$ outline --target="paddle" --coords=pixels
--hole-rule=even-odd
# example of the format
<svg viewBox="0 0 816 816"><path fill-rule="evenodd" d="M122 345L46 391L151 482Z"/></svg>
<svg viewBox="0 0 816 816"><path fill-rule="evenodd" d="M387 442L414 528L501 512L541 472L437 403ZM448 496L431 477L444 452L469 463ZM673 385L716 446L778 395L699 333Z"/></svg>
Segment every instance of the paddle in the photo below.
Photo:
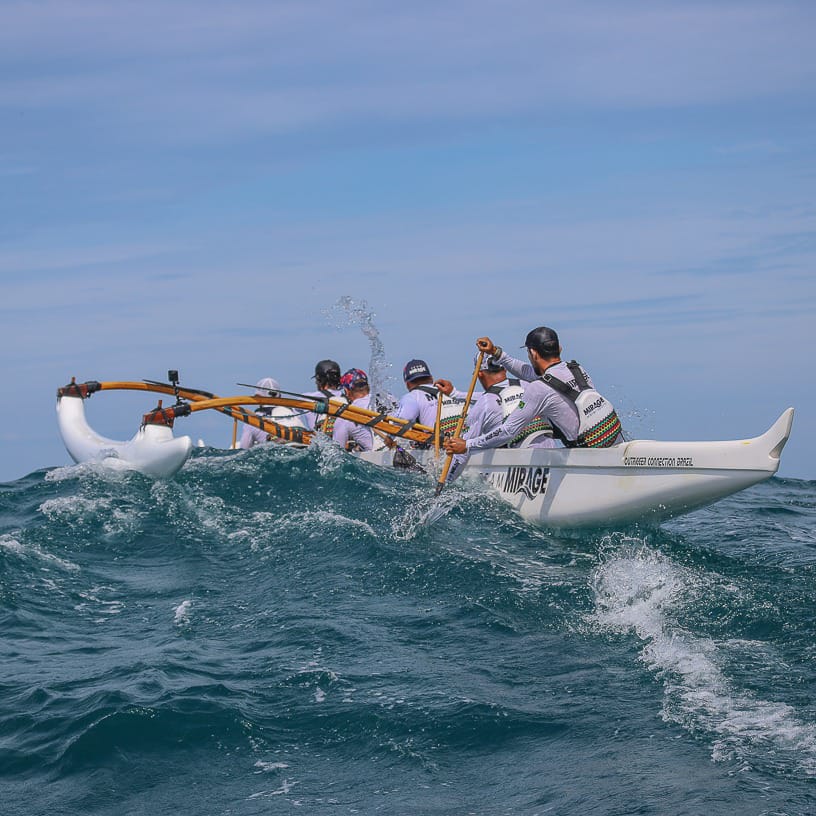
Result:
<svg viewBox="0 0 816 816"><path fill-rule="evenodd" d="M435 458L438 460L440 452L440 440L441 418L443 399L443 393L440 389L437 396L437 404L434 431L434 442Z"/></svg>
<svg viewBox="0 0 816 816"><path fill-rule="evenodd" d="M469 408L471 400L485 352L483 350L478 353L474 371L467 394L465 402L454 432L454 437L460 437ZM443 469L436 486L434 495L438 496L444 488L452 461L454 454L450 452L447 456Z"/></svg>

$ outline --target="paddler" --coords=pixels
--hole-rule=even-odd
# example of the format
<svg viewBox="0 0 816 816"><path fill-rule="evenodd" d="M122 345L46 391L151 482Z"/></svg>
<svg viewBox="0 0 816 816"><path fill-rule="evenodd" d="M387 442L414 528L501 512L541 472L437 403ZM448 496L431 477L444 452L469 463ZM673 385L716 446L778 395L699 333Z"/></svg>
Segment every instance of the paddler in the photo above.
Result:
<svg viewBox="0 0 816 816"><path fill-rule="evenodd" d="M332 432L332 440L347 450L358 450L367 451L373 449L373 429L338 416L335 422ZM357 368L351 368L340 377L340 383L347 401L352 405L366 409L370 408L371 398L369 382L366 372Z"/></svg>
<svg viewBox="0 0 816 816"><path fill-rule="evenodd" d="M395 413L396 417L407 420L413 424L418 423L433 428L436 422L438 402L441 392L435 384L429 367L425 361L420 359L412 359L404 366L403 377L408 392L400 400ZM444 436L445 431L454 427L464 404L464 396L446 395L442 394L442 415L440 420L441 430ZM430 443L413 446L417 447L429 447Z"/></svg>
<svg viewBox="0 0 816 816"><path fill-rule="evenodd" d="M514 376L527 382L523 398L500 426L478 436L467 438L452 438L445 441L445 450L449 453L460 454L507 445L527 425L538 417L552 426L554 438L544 438L536 441L533 447L606 447L623 441L620 422L611 403L595 391L592 381L584 369L574 361L567 363L561 360L562 350L557 333L552 328L541 326L527 333L524 345L528 353L528 363L509 356L488 337L479 337L476 346Z"/></svg>
<svg viewBox="0 0 816 816"><path fill-rule="evenodd" d="M269 432L245 423L239 443L240 449L249 449L256 445L264 443L270 440ZM263 377L255 385L255 396L266 397L279 397L280 385L276 379L269 377ZM271 419L274 406L262 406L256 408L255 415Z"/></svg>
<svg viewBox="0 0 816 816"><path fill-rule="evenodd" d="M438 395L438 389L433 385L434 381L429 367L425 361L420 359L412 359L405 366L403 370L403 377L407 392L400 399L395 413L396 417L415 422L432 428L436 419L436 403Z"/></svg>
<svg viewBox="0 0 816 816"><path fill-rule="evenodd" d="M326 359L318 362L315 366L315 372L313 376L318 390L305 395L311 397L321 397L338 399L344 402L347 401L340 382L341 374L340 366L335 360ZM335 419L324 414L318 414L314 412L306 412L303 417L308 429L320 431L331 436Z"/></svg>
<svg viewBox="0 0 816 816"><path fill-rule="evenodd" d="M489 433L498 428L524 398L524 388L518 379L507 377L507 370L493 357L483 355L477 377L484 391L472 406L468 415L469 429L461 436L464 441ZM537 417L506 445L508 447L531 446L544 437L551 437L552 430ZM463 452L454 456L448 476L448 481L455 480L468 456ZM444 394L452 394L465 398L466 394L455 389L450 381L440 379L434 383ZM474 359L474 367L478 361L478 354Z"/></svg>

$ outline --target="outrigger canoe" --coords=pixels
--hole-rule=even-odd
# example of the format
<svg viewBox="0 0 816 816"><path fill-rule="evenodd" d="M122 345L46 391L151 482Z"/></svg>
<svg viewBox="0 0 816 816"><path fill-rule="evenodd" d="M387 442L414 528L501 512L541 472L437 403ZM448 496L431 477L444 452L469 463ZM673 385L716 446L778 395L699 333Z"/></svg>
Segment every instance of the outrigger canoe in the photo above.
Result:
<svg viewBox="0 0 816 816"><path fill-rule="evenodd" d="M790 435L794 411L789 407L763 435L746 440L685 442L634 440L603 449L555 448L497 449L476 452L469 457L464 473L479 474L526 520L542 526L565 528L644 522L656 523L694 510L770 478L778 471L781 452ZM389 465L389 451L359 453L364 460L383 466Z"/></svg>
<svg viewBox="0 0 816 816"><path fill-rule="evenodd" d="M603 449L532 448L487 450L471 454L463 473L479 474L525 519L537 525L561 528L617 525L638 522L656 523L689 512L768 479L778 471L782 451L790 435L794 411L789 407L765 433L751 439L689 442L634 440ZM76 462L98 461L111 466L132 468L154 478L170 478L185 464L193 448L189 436L174 437L173 420L199 410L214 408L238 420L261 427L279 441L309 444L310 432L281 425L245 410L242 406L275 405L339 416L367 425L395 439L427 444L432 439L433 429L335 401L303 397L218 397L210 393L152 381L72 384L58 390L57 409L59 429L68 452ZM136 436L125 443L107 439L92 431L85 417L84 400L97 391L116 389L145 390L176 396L176 404L164 409L160 406L145 415ZM398 467L393 449L356 454L363 460L382 467ZM433 450L408 449L420 464L434 455Z"/></svg>

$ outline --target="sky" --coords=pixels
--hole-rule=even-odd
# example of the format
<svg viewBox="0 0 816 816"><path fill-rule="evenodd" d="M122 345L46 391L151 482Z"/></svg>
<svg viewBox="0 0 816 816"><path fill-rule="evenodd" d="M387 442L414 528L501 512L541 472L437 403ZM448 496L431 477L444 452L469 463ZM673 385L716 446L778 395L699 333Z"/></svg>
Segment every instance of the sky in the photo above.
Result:
<svg viewBox="0 0 816 816"><path fill-rule="evenodd" d="M482 0L397 3L310 1L5 0L0 6L0 358L8 396L0 404L0 482L70 462L55 425L55 388L71 380L161 379L177 368L183 384L227 395L247 393L237 385L273 375L289 391L310 391L315 361L329 357L345 368L370 366L371 341L341 302L351 302L383 347L397 395L404 363L415 356L464 389L472 372L475 337L487 335L509 350L521 345L528 329L545 324L559 331L566 358L577 358L618 408L631 437L688 440L745 438L761 434L789 404L797 411L780 475L816 479L816 389L812 356L816 340L816 5L809 0L617 0ZM88 401L89 422L108 437L127 440L155 400L151 395L102 393ZM231 421L204 411L175 426L217 448L230 445Z"/></svg>

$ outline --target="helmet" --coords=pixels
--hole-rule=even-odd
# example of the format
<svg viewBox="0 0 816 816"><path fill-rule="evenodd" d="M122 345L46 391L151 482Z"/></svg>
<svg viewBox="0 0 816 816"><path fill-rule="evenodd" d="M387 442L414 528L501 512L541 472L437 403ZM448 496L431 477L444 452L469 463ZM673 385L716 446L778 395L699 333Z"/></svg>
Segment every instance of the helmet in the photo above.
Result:
<svg viewBox="0 0 816 816"><path fill-rule="evenodd" d="M547 327L541 326L530 331L526 337L524 347L534 350L544 357L549 357L558 356L560 349L560 345L557 333L552 329Z"/></svg>
<svg viewBox="0 0 816 816"><path fill-rule="evenodd" d="M346 371L340 379L340 385L345 389L353 389L369 385L366 372L357 368L353 368Z"/></svg>
<svg viewBox="0 0 816 816"><path fill-rule="evenodd" d="M418 359L411 359L405 366L403 372L403 377L406 384L415 380L432 376L429 367L425 361Z"/></svg>
<svg viewBox="0 0 816 816"><path fill-rule="evenodd" d="M313 378L319 383L327 383L335 386L339 385L340 375L341 374L339 364L333 360L327 359L318 362L315 367L315 372Z"/></svg>

